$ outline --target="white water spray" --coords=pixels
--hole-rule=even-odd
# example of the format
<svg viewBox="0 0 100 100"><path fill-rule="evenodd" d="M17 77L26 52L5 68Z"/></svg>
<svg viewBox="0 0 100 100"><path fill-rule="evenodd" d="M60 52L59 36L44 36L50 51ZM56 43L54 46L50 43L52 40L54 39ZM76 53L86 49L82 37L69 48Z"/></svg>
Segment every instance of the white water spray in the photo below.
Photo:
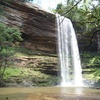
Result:
<svg viewBox="0 0 100 100"><path fill-rule="evenodd" d="M70 20L69 19L59 15L55 16L57 17L57 21L58 37L58 49L59 59L61 70L61 84L59 85L64 86L81 86L83 85L82 78L82 72L80 59L78 47L76 36L75 32L73 28L73 26Z"/></svg>

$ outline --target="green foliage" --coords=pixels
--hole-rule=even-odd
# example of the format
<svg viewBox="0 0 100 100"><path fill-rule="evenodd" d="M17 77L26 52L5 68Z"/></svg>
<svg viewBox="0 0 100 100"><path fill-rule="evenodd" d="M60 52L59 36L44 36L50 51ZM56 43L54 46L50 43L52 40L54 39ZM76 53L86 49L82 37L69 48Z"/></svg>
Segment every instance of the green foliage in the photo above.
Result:
<svg viewBox="0 0 100 100"><path fill-rule="evenodd" d="M23 40L21 36L21 34L19 30L20 29L9 27L2 23L0 23L0 80L3 80L3 77L7 67L8 67L12 64L10 62L14 61L12 60L13 58L12 57L15 53L15 51L14 46L18 46L18 42ZM0 81L0 84L3 84L1 82L3 81Z"/></svg>
<svg viewBox="0 0 100 100"><path fill-rule="evenodd" d="M90 59L90 65L93 65L91 66L98 64L100 64L100 56L95 56L97 57L92 57L94 58Z"/></svg>
<svg viewBox="0 0 100 100"><path fill-rule="evenodd" d="M16 51L14 47L3 47L3 48L0 52L0 56L7 57L9 57L15 54L15 50Z"/></svg>
<svg viewBox="0 0 100 100"><path fill-rule="evenodd" d="M83 8L84 10L88 10L89 8L89 2L90 4L91 0L83 0Z"/></svg>
<svg viewBox="0 0 100 100"><path fill-rule="evenodd" d="M23 40L21 36L21 34L17 28L11 28L6 26L5 24L1 23L0 24L0 55L3 56L7 56L5 57L9 56L8 57L14 54L14 50L13 46L18 46L15 44L19 44L16 42L21 41Z"/></svg>
<svg viewBox="0 0 100 100"><path fill-rule="evenodd" d="M62 13L63 9L63 4L61 3L59 3L56 8L55 12L59 13L60 15Z"/></svg>
<svg viewBox="0 0 100 100"><path fill-rule="evenodd" d="M83 63L87 66L91 66L95 67L96 65L100 66L100 55L99 57L98 53L87 52L82 55L84 57L81 58Z"/></svg>
<svg viewBox="0 0 100 100"><path fill-rule="evenodd" d="M10 68L6 68L4 75L4 79L8 79L14 76L15 78L15 76L19 76L20 72L21 74L21 69L17 68L12 68L8 67Z"/></svg>
<svg viewBox="0 0 100 100"><path fill-rule="evenodd" d="M99 77L99 81L100 79L100 69L96 69L94 73L93 73L96 79L96 77Z"/></svg>
<svg viewBox="0 0 100 100"><path fill-rule="evenodd" d="M17 41L22 41L21 34L17 28L11 28L6 26L5 24L1 23L0 24L0 55L3 56L9 56L14 53L14 51L12 47Z"/></svg>
<svg viewBox="0 0 100 100"><path fill-rule="evenodd" d="M79 42L80 48L81 52L82 50L85 51L96 51L98 49L96 43L97 45L96 35L100 33L100 3L99 1L96 5L94 2L95 1L89 0L77 0L77 4L76 1L72 0L67 0L69 1L65 4L67 5L62 5L58 4L57 8L55 9L55 13L56 12L68 18L72 21L73 25L78 37L80 38L77 38L81 41ZM78 3L78 1L84 1L83 4ZM57 9L60 8L62 9Z"/></svg>
<svg viewBox="0 0 100 100"><path fill-rule="evenodd" d="M17 41L21 41L24 39L21 38L21 34L17 28L12 28L8 27L2 23L0 23L0 45L3 46L7 46L12 44L13 42L13 44L17 42Z"/></svg>
<svg viewBox="0 0 100 100"><path fill-rule="evenodd" d="M83 57L81 58L82 62L82 66L83 65L86 67L84 68L83 69L83 77L90 80L100 80L100 57L98 53L86 52L88 53L84 53Z"/></svg>
<svg viewBox="0 0 100 100"><path fill-rule="evenodd" d="M94 29L97 30L98 27L99 29L100 25L100 17L99 19L100 15L100 10L99 1L97 5L93 4L92 1L93 0L84 0L83 4L82 5L81 7L79 2L76 6L75 3L76 5L76 2L72 0L68 0L67 4L65 5L58 4L56 10L55 8L55 12L59 13L60 14L65 16L66 17L70 18L74 24L75 26L76 31L82 30L81 31L84 35L85 33L88 34L92 34L90 35L95 34L91 31ZM58 7L59 9L59 5L61 9L60 8L60 12L59 10Z"/></svg>

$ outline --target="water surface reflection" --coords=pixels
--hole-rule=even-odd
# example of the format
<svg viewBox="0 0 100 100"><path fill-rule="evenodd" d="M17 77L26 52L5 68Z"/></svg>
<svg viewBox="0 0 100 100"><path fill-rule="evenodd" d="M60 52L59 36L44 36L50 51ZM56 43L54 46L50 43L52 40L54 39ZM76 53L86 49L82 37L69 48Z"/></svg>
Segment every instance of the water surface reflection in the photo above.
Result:
<svg viewBox="0 0 100 100"><path fill-rule="evenodd" d="M80 97L82 94L83 96L83 88L76 88L66 87L68 88L64 87L63 88L62 87L60 91L62 91L59 93L62 93L58 96L60 96L58 100L66 100L67 99L72 100L72 98L75 100L80 100L79 96ZM73 97L74 95L74 99Z"/></svg>
<svg viewBox="0 0 100 100"><path fill-rule="evenodd" d="M33 87L35 88L0 88L0 100L8 100L6 99L11 100L100 100L100 90L98 89L86 88L76 87L78 88L74 87L61 87L63 88L59 87L40 87L42 88L38 87Z"/></svg>

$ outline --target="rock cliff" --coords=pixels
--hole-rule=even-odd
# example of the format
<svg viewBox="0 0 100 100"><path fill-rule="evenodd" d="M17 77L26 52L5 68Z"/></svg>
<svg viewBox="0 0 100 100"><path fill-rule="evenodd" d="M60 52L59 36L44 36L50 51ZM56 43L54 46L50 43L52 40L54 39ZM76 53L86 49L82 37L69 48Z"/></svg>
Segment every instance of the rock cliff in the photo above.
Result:
<svg viewBox="0 0 100 100"><path fill-rule="evenodd" d="M30 3L20 2L19 1L11 2L8 3L2 0L0 2L0 8L4 10L4 14L1 16L0 17L0 22L6 23L5 24L10 26L17 27L20 29L24 39L24 42L21 44L25 47L30 48L28 49L38 50L42 51L49 52L53 53L56 52L56 34L55 19L55 15L52 14L45 11L44 11L36 6L34 6L34 5Z"/></svg>

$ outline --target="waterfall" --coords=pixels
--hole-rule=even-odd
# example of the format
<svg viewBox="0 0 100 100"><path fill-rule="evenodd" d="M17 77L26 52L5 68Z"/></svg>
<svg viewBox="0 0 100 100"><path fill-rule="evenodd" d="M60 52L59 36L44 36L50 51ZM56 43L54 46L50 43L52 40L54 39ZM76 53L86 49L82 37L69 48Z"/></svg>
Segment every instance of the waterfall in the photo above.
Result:
<svg viewBox="0 0 100 100"><path fill-rule="evenodd" d="M61 72L60 70L61 81L60 85L63 86L82 86L83 82L82 84L82 72L80 59L78 47L76 36L73 26L70 20L69 19L59 15L56 15L57 21L57 26L58 32L57 30L58 36L58 50L59 60L60 68Z"/></svg>

